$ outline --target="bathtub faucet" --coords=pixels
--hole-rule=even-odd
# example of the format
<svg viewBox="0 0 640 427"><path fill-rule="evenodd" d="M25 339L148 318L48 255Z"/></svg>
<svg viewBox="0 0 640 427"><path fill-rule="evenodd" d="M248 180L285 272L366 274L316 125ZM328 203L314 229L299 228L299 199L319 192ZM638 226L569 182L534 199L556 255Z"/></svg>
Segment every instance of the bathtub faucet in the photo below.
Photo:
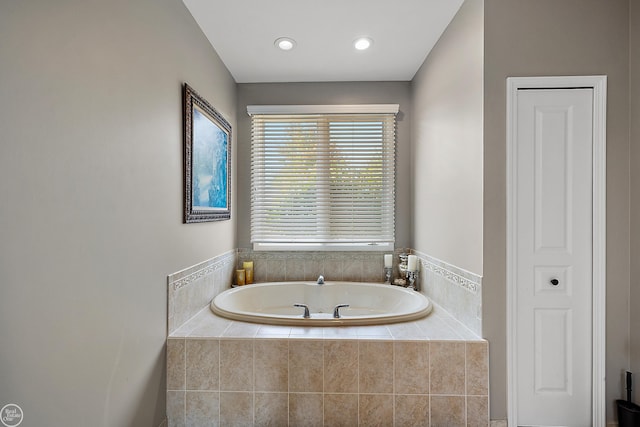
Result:
<svg viewBox="0 0 640 427"><path fill-rule="evenodd" d="M317 280L317 284L319 285L323 285L325 283L324 278L322 275L320 275Z"/></svg>
<svg viewBox="0 0 640 427"><path fill-rule="evenodd" d="M295 307L296 307L304 308L303 318L310 318L310 315L309 308L306 304L296 303L292 305Z"/></svg>
<svg viewBox="0 0 640 427"><path fill-rule="evenodd" d="M337 318L341 318L339 311L340 308L345 308L351 306L348 304L339 304L335 306L333 313L333 317L337 319Z"/></svg>

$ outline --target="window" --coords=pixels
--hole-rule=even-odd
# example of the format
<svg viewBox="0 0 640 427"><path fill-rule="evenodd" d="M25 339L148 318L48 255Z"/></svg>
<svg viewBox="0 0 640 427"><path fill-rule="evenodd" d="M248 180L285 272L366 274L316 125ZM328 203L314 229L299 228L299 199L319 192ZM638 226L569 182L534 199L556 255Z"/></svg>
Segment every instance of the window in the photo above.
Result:
<svg viewBox="0 0 640 427"><path fill-rule="evenodd" d="M394 238L395 136L395 115L398 105L366 105L360 106L251 106L247 110L252 117L251 200L251 238L256 250L280 250L289 249L312 250L367 250L393 250Z"/></svg>

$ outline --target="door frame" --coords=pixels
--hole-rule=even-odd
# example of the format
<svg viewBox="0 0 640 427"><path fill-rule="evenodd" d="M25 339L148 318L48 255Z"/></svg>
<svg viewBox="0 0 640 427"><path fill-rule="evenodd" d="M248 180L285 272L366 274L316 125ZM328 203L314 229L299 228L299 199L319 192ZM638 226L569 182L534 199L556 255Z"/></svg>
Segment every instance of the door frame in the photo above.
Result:
<svg viewBox="0 0 640 427"><path fill-rule="evenodd" d="M607 76L551 76L547 77L507 77L507 187L507 250L506 265L507 317L507 381L508 403L508 426L517 426L517 398L516 317L516 248L517 240L516 207L517 148L515 144L517 140L517 92L521 89L558 89L589 88L593 89L593 145L592 234L593 238L592 257L592 318L592 426L597 427L604 427L606 423L605 353L606 289L606 100Z"/></svg>

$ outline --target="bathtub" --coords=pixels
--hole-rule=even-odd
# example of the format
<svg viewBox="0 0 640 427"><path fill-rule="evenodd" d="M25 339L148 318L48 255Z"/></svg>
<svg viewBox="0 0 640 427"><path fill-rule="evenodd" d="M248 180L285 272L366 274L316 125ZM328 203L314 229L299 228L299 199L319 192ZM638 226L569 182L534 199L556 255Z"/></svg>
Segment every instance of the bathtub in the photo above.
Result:
<svg viewBox="0 0 640 427"><path fill-rule="evenodd" d="M374 325L400 322L418 319L428 315L433 308L427 296L413 290L385 284L345 282L327 282L321 286L313 282L274 282L242 286L224 291L212 300L211 309L217 315L235 320L278 325L317 326L363 325ZM293 304L307 304L311 318L303 318L304 309ZM339 310L340 318L334 318L334 307L339 304L350 304Z"/></svg>

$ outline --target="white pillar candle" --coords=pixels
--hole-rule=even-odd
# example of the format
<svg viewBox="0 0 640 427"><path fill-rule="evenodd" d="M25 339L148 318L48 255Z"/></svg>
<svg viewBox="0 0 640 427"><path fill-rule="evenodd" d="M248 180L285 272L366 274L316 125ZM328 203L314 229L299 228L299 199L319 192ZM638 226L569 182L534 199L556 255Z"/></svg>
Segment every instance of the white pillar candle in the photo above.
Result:
<svg viewBox="0 0 640 427"><path fill-rule="evenodd" d="M417 271L417 256L413 255L409 255L408 258L408 263L407 270L410 271Z"/></svg>
<svg viewBox="0 0 640 427"><path fill-rule="evenodd" d="M385 254L384 257L384 267L389 268L393 267L392 266L392 254Z"/></svg>

